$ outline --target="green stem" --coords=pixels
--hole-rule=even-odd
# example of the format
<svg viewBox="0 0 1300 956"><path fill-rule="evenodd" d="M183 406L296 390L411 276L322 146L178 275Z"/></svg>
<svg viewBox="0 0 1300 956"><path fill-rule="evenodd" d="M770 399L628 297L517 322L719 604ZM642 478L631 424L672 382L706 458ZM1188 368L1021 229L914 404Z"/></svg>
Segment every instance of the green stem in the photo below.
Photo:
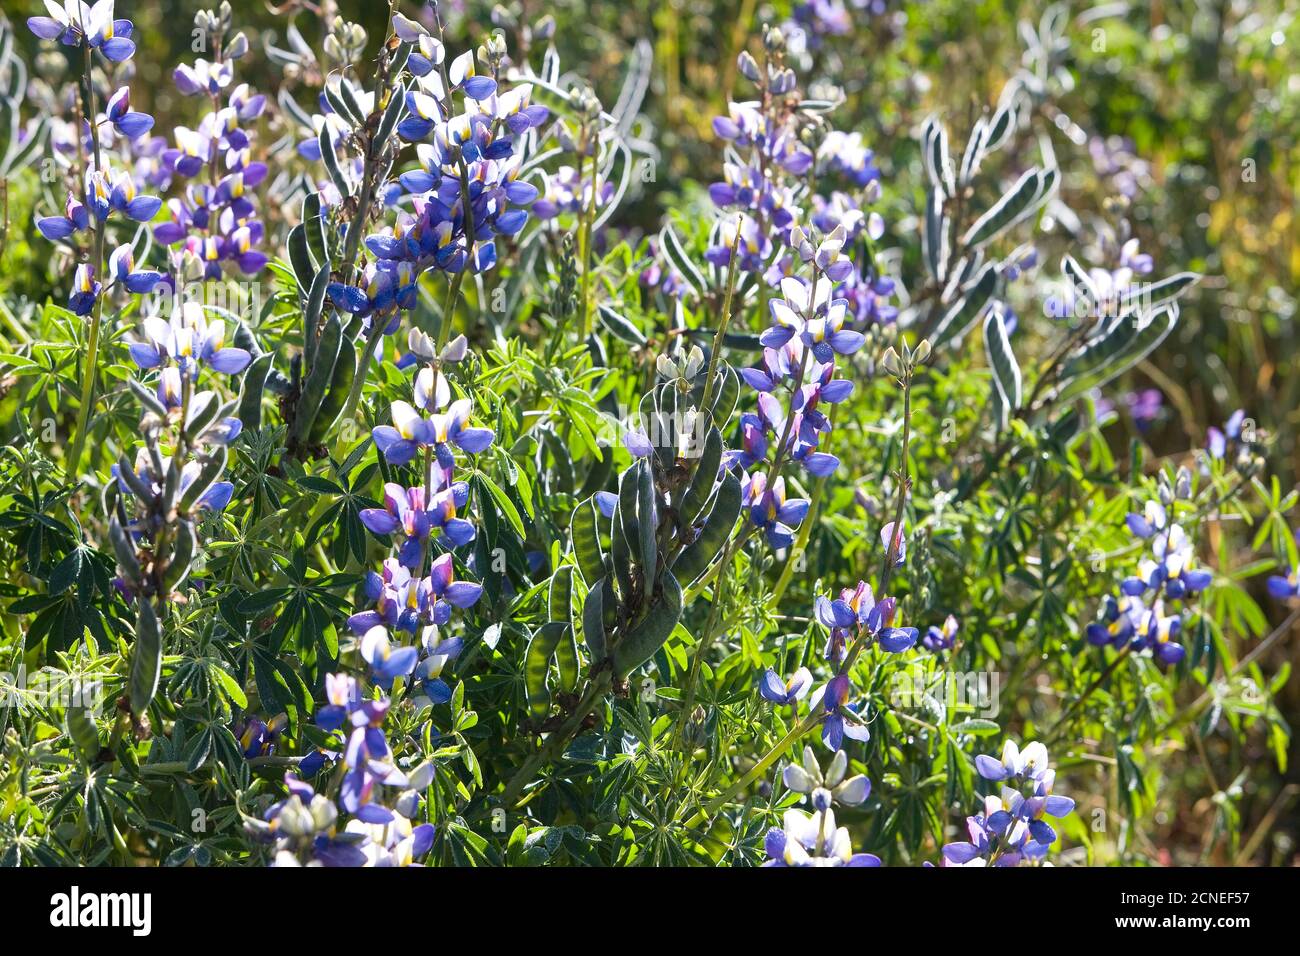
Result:
<svg viewBox="0 0 1300 956"><path fill-rule="evenodd" d="M606 669L600 671L591 678L586 691L564 724L547 738L541 749L526 760L507 784L503 793L502 802L507 807L514 807L523 789L540 767L554 759L581 728L586 718L597 706L604 693L612 684L612 672Z"/></svg>
<svg viewBox="0 0 1300 956"><path fill-rule="evenodd" d="M339 422L348 422L354 419L362 395L367 374L383 336L384 321L375 316L356 372Z"/></svg>
<svg viewBox="0 0 1300 956"><path fill-rule="evenodd" d="M85 362L83 366L80 404L71 451L66 464L69 475L75 475L79 470L95 390L102 318L102 306L105 290L103 286L96 300L92 315ZM85 107L93 145L93 161L97 172L103 172L98 131L96 123L97 113L93 84L91 48L83 42L84 75L86 90ZM91 281L104 281L104 256L106 225L104 221L97 221L94 253L95 273Z"/></svg>
<svg viewBox="0 0 1300 956"><path fill-rule="evenodd" d="M591 196L583 210L580 243L581 248L582 268L580 279L580 297L583 316L582 329L582 341L586 340L591 331L590 273L591 269L591 229L594 212L598 172L598 167L595 154L591 157L592 169L592 183ZM579 185L582 186L582 161L579 165Z"/></svg>
<svg viewBox="0 0 1300 956"><path fill-rule="evenodd" d="M1126 658L1132 649L1132 644L1128 644L1119 652L1105 669L1083 693L1071 703L1049 732L1044 741L1044 745L1049 745L1056 740L1070 718L1113 673Z"/></svg>

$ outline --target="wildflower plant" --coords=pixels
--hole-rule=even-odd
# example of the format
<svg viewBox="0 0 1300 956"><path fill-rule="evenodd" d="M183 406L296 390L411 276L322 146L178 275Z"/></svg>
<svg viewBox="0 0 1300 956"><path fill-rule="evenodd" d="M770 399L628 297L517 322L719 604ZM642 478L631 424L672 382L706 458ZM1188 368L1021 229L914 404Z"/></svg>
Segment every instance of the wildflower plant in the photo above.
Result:
<svg viewBox="0 0 1300 956"><path fill-rule="evenodd" d="M1241 278L1195 241L1164 241L1177 201L1151 202L1147 136L1121 150L1094 106L1116 78L1077 38L1079 27L1124 13L1051 7L1017 25L995 10L971 37L1008 64L971 82L927 84L949 61L944 15L917 4L796 3L774 23L694 30L722 6L608 11L399 3L248 12L226 2L178 25L159 25L122 1L32 3L26 31L0 21L0 384L8 441L0 453L0 558L4 564L0 857L7 863L326 866L501 865L985 866L1270 861L1289 743L1285 661L1300 602L1285 400L1225 417L1213 408L1257 377L1196 344ZM1218 814L1203 846L1185 846L1191 806ZM656 42L622 32L653 14Z"/></svg>

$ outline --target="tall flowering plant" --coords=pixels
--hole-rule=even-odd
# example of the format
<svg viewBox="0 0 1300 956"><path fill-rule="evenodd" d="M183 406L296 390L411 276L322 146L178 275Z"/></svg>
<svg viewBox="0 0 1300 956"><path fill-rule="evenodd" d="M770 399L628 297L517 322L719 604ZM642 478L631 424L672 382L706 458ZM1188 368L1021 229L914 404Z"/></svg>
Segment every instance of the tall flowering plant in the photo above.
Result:
<svg viewBox="0 0 1300 956"><path fill-rule="evenodd" d="M925 5L798 3L753 41L713 0L656 10L554 9L394 2L358 23L358 3L292 4L249 20L230 2L182 21L181 55L148 63L169 35L111 2L29 2L30 29L0 32L0 559L6 570L0 632L0 859L5 863L325 866L510 865L982 866L1271 860L1285 844L1264 838L1284 809L1289 716L1282 653L1300 618L1294 491L1272 476L1292 451L1284 398L1205 429L1200 411L1239 391L1258 400L1285 367L1269 348L1291 312L1284 289L1237 297L1223 207L1188 154L1151 166L1101 134L1125 122L1124 107L1096 113L1096 53L1073 45L1079 27L1116 14L1053 7L1016 25L995 10L959 38ZM1177 260L1174 211L1192 184L1208 204L1212 300ZM1008 80L986 110L971 102L966 63ZM266 288L258 309L233 310L215 296ZM1204 808L1216 815L1200 846L1185 845ZM1266 19L1222 31L1229 50ZM889 51L907 23L906 64Z"/></svg>

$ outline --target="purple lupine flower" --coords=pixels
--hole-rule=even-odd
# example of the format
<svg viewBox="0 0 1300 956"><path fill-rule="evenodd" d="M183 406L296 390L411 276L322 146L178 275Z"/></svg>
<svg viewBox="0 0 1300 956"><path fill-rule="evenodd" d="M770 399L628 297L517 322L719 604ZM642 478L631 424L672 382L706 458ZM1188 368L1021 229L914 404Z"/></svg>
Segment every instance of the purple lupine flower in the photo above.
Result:
<svg viewBox="0 0 1300 956"><path fill-rule="evenodd" d="M226 328L224 320L218 319L209 322L202 306L195 302L186 302L173 312L170 322L151 316L141 321L144 339L128 344L129 354L139 368L148 369L170 366L173 362L183 376L194 379L201 364L219 373L233 375L242 372L253 358L246 349L225 345Z"/></svg>
<svg viewBox="0 0 1300 956"><path fill-rule="evenodd" d="M1207 449L1211 457L1220 460L1227 458L1231 446L1250 443L1242 441L1243 435L1243 425L1245 421L1245 413L1244 409L1238 409L1230 417L1222 429L1212 426L1208 429L1207 442Z"/></svg>
<svg viewBox="0 0 1300 956"><path fill-rule="evenodd" d="M487 449L495 437L492 429L466 426L473 405L469 399L461 399L450 404L445 413L436 413L425 419L411 404L401 401L394 401L390 408L393 426L377 426L371 433L376 446L389 463L400 465L410 461L422 448L433 447L438 463L448 469L455 461L449 445L453 445L468 453L478 453Z"/></svg>
<svg viewBox="0 0 1300 956"><path fill-rule="evenodd" d="M136 139L148 132L154 126L154 118L145 113L130 110L129 87L122 87L116 91L107 103L105 116L119 133L131 140Z"/></svg>
<svg viewBox="0 0 1300 956"><path fill-rule="evenodd" d="M1165 615L1163 600L1157 599L1138 621L1132 643L1135 651L1150 650L1155 660L1162 668L1177 664L1185 655L1185 648L1175 640L1181 630L1182 619L1179 613Z"/></svg>
<svg viewBox="0 0 1300 956"><path fill-rule="evenodd" d="M784 478L778 477L768 489L766 473L758 472L751 476L745 473L742 478L742 504L747 509L753 524L763 532L772 548L787 548L793 543L794 532L807 514L810 504L806 498L786 499Z"/></svg>
<svg viewBox="0 0 1300 956"><path fill-rule="evenodd" d="M811 672L805 667L801 667L787 680L782 680L772 668L767 669L759 683L760 694L765 698L780 705L793 705L810 691L812 680Z"/></svg>
<svg viewBox="0 0 1300 956"><path fill-rule="evenodd" d="M425 489L421 486L406 488L394 482L384 484L384 508L370 508L359 511L359 518L364 526L377 535L386 536L400 531L406 537L398 552L398 561L407 568L417 571L422 566L425 546L430 536L433 521L425 507Z"/></svg>
<svg viewBox="0 0 1300 956"><path fill-rule="evenodd" d="M114 282L120 284L130 293L143 294L150 292L162 279L162 275L156 271L144 270L136 270L132 249L128 244L117 248L110 256L108 272Z"/></svg>
<svg viewBox="0 0 1300 956"><path fill-rule="evenodd" d="M1019 865L1023 858L1022 850L1028 838L1028 824L1023 820L1015 819L998 796L985 797L984 811L966 818L969 840L950 843L942 846L942 867L1011 867Z"/></svg>
<svg viewBox="0 0 1300 956"><path fill-rule="evenodd" d="M832 299L833 282L822 276L813 287L794 277L781 280L781 291L784 298L770 300L769 307L774 324L761 337L763 346L780 347L796 335L820 362L831 362L835 356L853 354L866 342L861 332L843 328L847 307L845 299Z"/></svg>
<svg viewBox="0 0 1300 956"><path fill-rule="evenodd" d="M111 191L108 197L108 203L110 207L136 222L149 222L161 207L161 200L157 197L137 194L134 180L129 172L124 171L111 179ZM95 186L98 188L99 178Z"/></svg>
<svg viewBox="0 0 1300 956"><path fill-rule="evenodd" d="M894 597L885 597L877 601L870 585L861 580L855 588L842 590L838 600L819 596L815 604L815 617L829 632L825 655L834 665L842 662L850 639L857 637L865 641L878 643L884 651L899 653L912 647L918 639L918 629L911 627L896 627L892 625L896 604Z"/></svg>
<svg viewBox="0 0 1300 956"><path fill-rule="evenodd" d="M1088 625L1086 635L1089 643L1095 646L1113 645L1117 649L1121 649L1127 645L1148 611L1140 597L1121 594L1118 598L1108 595L1103 605L1100 620Z"/></svg>
<svg viewBox="0 0 1300 956"><path fill-rule="evenodd" d="M848 828L836 826L833 809L818 810L812 814L794 808L787 810L783 818L783 827L770 829L765 840L765 849L769 858L764 866L816 867L827 866L875 867L881 865L880 859L873 854L853 853Z"/></svg>
<svg viewBox="0 0 1300 956"><path fill-rule="evenodd" d="M380 572L368 571L363 582L363 593L368 604L366 609L349 616L348 625L353 634L361 635L381 624L391 629L404 629L414 633L416 623L407 616L408 605L407 594L412 577L410 571L394 557L384 559ZM363 524L372 519L362 518Z"/></svg>
<svg viewBox="0 0 1300 956"><path fill-rule="evenodd" d="M1267 586L1270 594L1275 598L1281 600L1289 600L1300 596L1300 568L1290 567L1285 575L1272 575L1267 580ZM1295 533L1296 541L1300 543L1300 530Z"/></svg>
<svg viewBox="0 0 1300 956"><path fill-rule="evenodd" d="M36 222L37 229L47 239L57 242L89 227L89 213L86 205L70 195L66 199L64 216L59 216L38 218Z"/></svg>
<svg viewBox="0 0 1300 956"><path fill-rule="evenodd" d="M447 553L434 560L428 578L432 603L431 623L438 626L445 625L450 620L452 608L465 609L477 603L482 593L482 586L472 582L454 580L453 556Z"/></svg>
<svg viewBox="0 0 1300 956"><path fill-rule="evenodd" d="M975 759L975 768L985 780L996 781L1024 778L1038 780L1049 769L1049 757L1045 746L1039 742L1030 742L1022 751L1013 740L1007 739L1004 744L1000 759L985 755L978 755Z"/></svg>
<svg viewBox="0 0 1300 956"><path fill-rule="evenodd" d="M299 854L306 855L312 863L327 867L358 867L366 865L366 856L357 840L337 837L335 826L339 813L334 802L291 773L286 771L285 780L288 796L268 809L264 817L267 837L275 840L280 847L273 866L302 866Z"/></svg>
<svg viewBox="0 0 1300 956"><path fill-rule="evenodd" d="M67 46L79 46L85 43L113 62L122 62L130 58L135 50L135 44L130 38L134 28L130 20L114 18L114 0L100 0L92 5L80 0L65 0L62 6L52 0L44 0L49 16L30 17L27 21L28 28L39 38L57 41Z"/></svg>
<svg viewBox="0 0 1300 956"><path fill-rule="evenodd" d="M386 691L390 691L395 678L408 676L414 670L419 654L418 648L413 646L401 646L395 647L390 643L387 629L382 625L376 625L368 630L361 639L360 648L361 657L369 665L371 677L375 684Z"/></svg>
<svg viewBox="0 0 1300 956"><path fill-rule="evenodd" d="M102 289L101 283L94 278L94 267L88 263L80 263L75 269L72 290L68 303L68 308L77 315L84 316L90 313Z"/></svg>
<svg viewBox="0 0 1300 956"><path fill-rule="evenodd" d="M448 664L455 660L463 650L463 641L459 636L440 641L437 627L430 627L425 629L421 644L424 655L416 671L416 676L421 682L421 688L430 701L434 705L444 704L451 700L453 692L441 675Z"/></svg>
<svg viewBox="0 0 1300 956"><path fill-rule="evenodd" d="M816 691L810 703L813 711L822 710L822 741L832 751L840 750L844 737L865 742L870 738L869 730L854 711L845 703L853 687L847 674L841 673L832 678L821 688Z"/></svg>
<svg viewBox="0 0 1300 956"><path fill-rule="evenodd" d="M942 626L930 626L922 639L922 644L929 650L937 652L951 649L954 645L959 626L957 619L949 613Z"/></svg>
<svg viewBox="0 0 1300 956"><path fill-rule="evenodd" d="M871 783L865 775L846 777L848 765L847 754L842 750L836 751L824 774L811 747L805 746L802 765L793 762L783 770L782 780L786 787L792 791L810 796L812 804L817 811L827 810L833 803L856 807L865 802L871 791Z"/></svg>
<svg viewBox="0 0 1300 956"><path fill-rule="evenodd" d="M1050 768L1048 753L1040 742L1029 743L1022 751L1012 740L1006 740L1000 760L984 754L976 757L976 769L983 778L1003 784L999 794L985 797L982 812L967 818L968 840L947 844L942 848L943 866L1014 866L1026 861L1037 861L1044 858L1057 837L1055 831L1043 817L1061 818L1072 812L1075 805L1073 799L1052 794L1056 772Z"/></svg>
<svg viewBox="0 0 1300 956"><path fill-rule="evenodd" d="M1140 596L1149 590L1160 591L1168 598L1180 599L1196 595L1207 588L1213 579L1212 572L1195 567L1194 550L1182 527L1176 523L1157 528L1149 524L1150 519L1144 516L1134 520L1135 516L1130 514L1129 527L1139 537L1145 537L1140 532L1151 529L1151 556L1139 562L1137 574L1124 580L1120 591L1129 596Z"/></svg>
<svg viewBox="0 0 1300 956"><path fill-rule="evenodd" d="M237 726L232 729L240 743L241 750L245 758L274 755L280 735L287 724L287 715L279 714L268 723L255 716L250 717L244 722L242 727Z"/></svg>

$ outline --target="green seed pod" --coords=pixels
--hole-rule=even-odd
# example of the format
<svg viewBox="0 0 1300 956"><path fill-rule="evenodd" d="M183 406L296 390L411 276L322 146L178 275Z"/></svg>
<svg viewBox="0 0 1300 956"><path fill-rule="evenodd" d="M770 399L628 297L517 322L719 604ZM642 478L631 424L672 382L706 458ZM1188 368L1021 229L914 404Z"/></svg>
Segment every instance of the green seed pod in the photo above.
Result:
<svg viewBox="0 0 1300 956"><path fill-rule="evenodd" d="M139 718L144 715L156 692L161 671L162 655L162 639L160 625L154 609L148 600L141 599L129 684L129 697L131 712Z"/></svg>
<svg viewBox="0 0 1300 956"><path fill-rule="evenodd" d="M66 711L66 720L68 732L85 759L93 760L100 748L98 729L89 709L83 704L69 705Z"/></svg>
<svg viewBox="0 0 1300 956"><path fill-rule="evenodd" d="M558 568L552 576L549 587L548 596L548 609L550 620L554 622L567 622L570 618L570 609L572 589L573 567L569 565L565 565Z"/></svg>
<svg viewBox="0 0 1300 956"><path fill-rule="evenodd" d="M196 551L196 537L193 522L182 519L176 523L176 538L163 577L163 584L169 590L174 588L182 582L190 570Z"/></svg>
<svg viewBox="0 0 1300 956"><path fill-rule="evenodd" d="M719 469L723 447L722 435L717 428L713 426L706 437L702 453L697 462L691 481L682 497L678 512L678 518L683 528L696 523L713 489Z"/></svg>
<svg viewBox="0 0 1300 956"><path fill-rule="evenodd" d="M577 505L571 517L570 534L574 555L585 582L594 590L596 581L606 574L604 554L600 544L597 528L597 509L593 498L589 497Z"/></svg>
<svg viewBox="0 0 1300 956"><path fill-rule="evenodd" d="M302 208L302 219L305 229L308 247L314 262L317 266L328 266L330 259L328 248L328 237L319 194L313 191L305 197Z"/></svg>
<svg viewBox="0 0 1300 956"><path fill-rule="evenodd" d="M576 634L571 626L566 626L565 632L556 647L555 657L558 674L557 689L570 692L576 691L580 675L580 660Z"/></svg>
<svg viewBox="0 0 1300 956"><path fill-rule="evenodd" d="M129 581L137 583L141 581L142 574L135 551L115 514L110 518L109 527L109 537L115 553L119 567L123 574Z"/></svg>
<svg viewBox="0 0 1300 956"><path fill-rule="evenodd" d="M317 444L324 441L343 408L353 384L356 373L356 348L352 340L345 336L341 339L339 352L328 391L313 424L309 437L310 443Z"/></svg>
<svg viewBox="0 0 1300 956"><path fill-rule="evenodd" d="M571 630L567 622L551 621L539 628L530 639L525 652L525 684L530 712L537 719L544 718L549 710L550 696L547 686L550 663L558 645Z"/></svg>
<svg viewBox="0 0 1300 956"><path fill-rule="evenodd" d="M698 538L681 553L672 567L673 573L685 581L691 582L705 570L713 557L719 553L732 530L741 508L742 495L739 481L734 474L728 474L724 479L715 496L713 508Z"/></svg>
<svg viewBox="0 0 1300 956"><path fill-rule="evenodd" d="M309 289L317 270L311 258L305 225L300 223L290 230L287 244L290 264L301 293L305 294Z"/></svg>
<svg viewBox="0 0 1300 956"><path fill-rule="evenodd" d="M330 271L327 263L316 273L308 290L303 311L303 337L305 361L309 368L314 364L318 337L317 333L329 283Z"/></svg>
<svg viewBox="0 0 1300 956"><path fill-rule="evenodd" d="M715 423L726 424L733 413L740 395L739 377L730 365L724 364L715 375L715 381L711 412Z"/></svg>
<svg viewBox="0 0 1300 956"><path fill-rule="evenodd" d="M244 376L242 393L240 399L238 416L246 429L255 430L260 429L261 419L261 404L267 378L272 366L273 354L266 353L253 360Z"/></svg>
<svg viewBox="0 0 1300 956"><path fill-rule="evenodd" d="M666 572L661 579L661 589L652 602L645 617L628 631L616 644L613 654L615 673L624 678L654 655L672 633L681 616L683 595L679 583L671 572Z"/></svg>
<svg viewBox="0 0 1300 956"><path fill-rule="evenodd" d="M652 468L648 460L643 460L639 465L637 471L637 522L639 554L643 575L646 580L654 580L657 568L657 551L655 509L655 492Z"/></svg>
<svg viewBox="0 0 1300 956"><path fill-rule="evenodd" d="M321 332L314 359L305 378L296 408L294 421L290 431L290 438L297 444L301 444L308 436L325 398L339 354L342 335L342 327L337 313L332 311Z"/></svg>
<svg viewBox="0 0 1300 956"><path fill-rule="evenodd" d="M606 641L604 619L604 599L606 590L609 586L608 578L602 576L594 582L584 604L582 618L584 639L587 646L593 663L599 663L606 658Z"/></svg>
<svg viewBox="0 0 1300 956"><path fill-rule="evenodd" d="M636 465L624 471L620 477L618 503L613 519L612 544L613 563L620 595L624 603L629 600L633 590L632 555L639 552L639 533L636 514L637 492Z"/></svg>

